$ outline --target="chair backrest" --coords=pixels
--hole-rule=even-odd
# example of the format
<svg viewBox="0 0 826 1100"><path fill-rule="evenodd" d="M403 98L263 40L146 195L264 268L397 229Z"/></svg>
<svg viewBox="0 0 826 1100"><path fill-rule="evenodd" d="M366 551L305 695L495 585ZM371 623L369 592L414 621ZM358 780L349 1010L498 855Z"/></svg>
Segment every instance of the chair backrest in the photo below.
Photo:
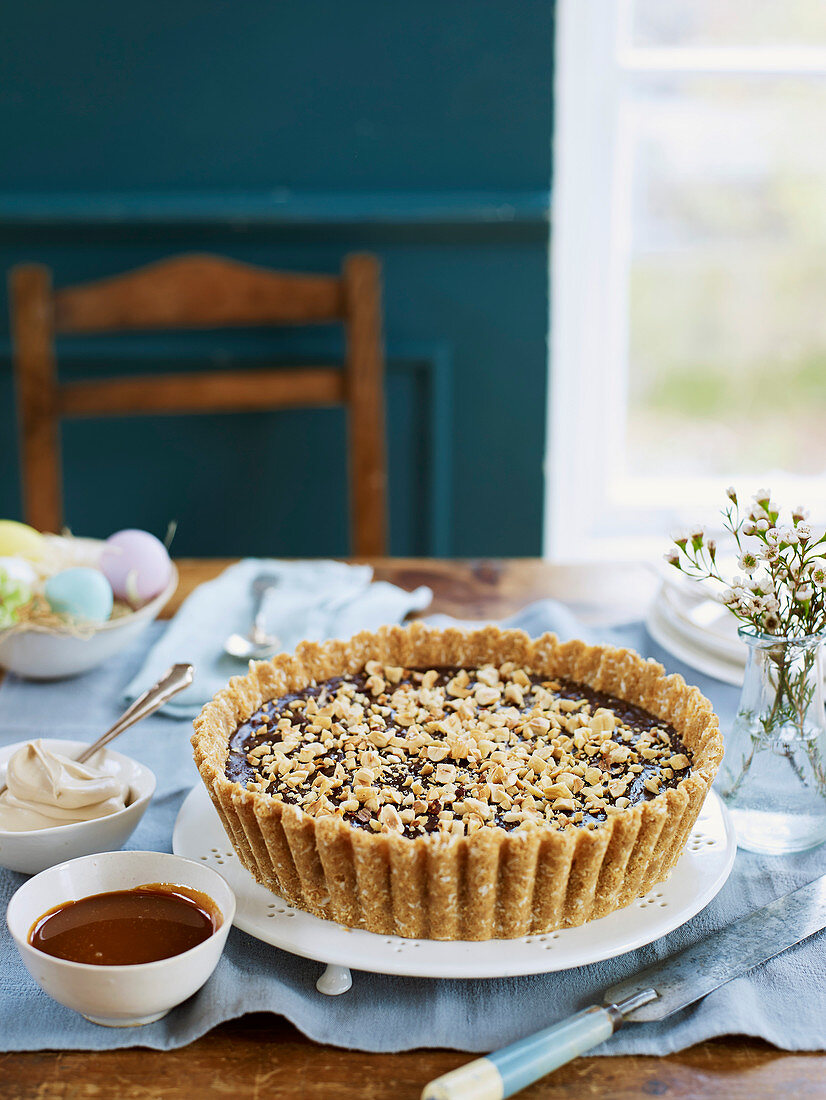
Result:
<svg viewBox="0 0 826 1100"><path fill-rule="evenodd" d="M366 253L346 256L340 276L281 273L210 255L186 255L172 258L107 279L53 290L50 269L41 265L19 265L10 271L10 290L13 354L19 415L25 521L42 531L59 531L63 522L59 421L63 417L263 410L343 404L347 406L352 549L356 555L379 556L386 552L386 476L380 271L377 259ZM331 323L344 325L346 347L344 367L319 366L227 370L68 382L58 381L54 341L56 334L88 334L136 330Z"/></svg>

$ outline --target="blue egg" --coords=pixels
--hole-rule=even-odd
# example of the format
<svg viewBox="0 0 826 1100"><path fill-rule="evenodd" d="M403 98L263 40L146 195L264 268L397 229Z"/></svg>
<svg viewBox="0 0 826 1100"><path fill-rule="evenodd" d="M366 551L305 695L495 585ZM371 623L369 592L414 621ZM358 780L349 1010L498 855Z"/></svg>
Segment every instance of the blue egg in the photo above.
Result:
<svg viewBox="0 0 826 1100"><path fill-rule="evenodd" d="M98 570L86 567L74 567L62 571L49 578L45 585L45 596L52 610L59 614L90 622L103 622L109 619L113 605L113 591L108 579Z"/></svg>

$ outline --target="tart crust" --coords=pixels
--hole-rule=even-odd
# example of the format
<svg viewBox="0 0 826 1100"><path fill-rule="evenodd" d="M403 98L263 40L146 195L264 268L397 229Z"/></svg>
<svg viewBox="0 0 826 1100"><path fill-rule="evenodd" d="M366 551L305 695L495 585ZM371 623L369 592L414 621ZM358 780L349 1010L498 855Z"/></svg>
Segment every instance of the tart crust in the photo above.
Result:
<svg viewBox="0 0 826 1100"><path fill-rule="evenodd" d="M434 630L415 624L356 634L351 640L300 644L295 653L250 665L249 674L233 678L196 717L192 741L196 765L239 859L255 878L292 906L351 927L414 938L477 940L518 937L581 924L626 906L668 876L680 856L722 759L724 745L710 701L678 675L666 676L662 666L627 649L560 641L551 633L532 641L525 632L487 627L476 631ZM299 808L230 780L224 775L231 735L265 702L319 681L360 671L370 659L411 668L446 666L469 668L512 661L535 672L576 681L640 706L675 729L692 755L691 767L678 784L647 800L613 812L591 829L573 825L563 829L530 821L509 832L492 825L467 836L433 833L415 837L365 831L332 814L315 818Z"/></svg>

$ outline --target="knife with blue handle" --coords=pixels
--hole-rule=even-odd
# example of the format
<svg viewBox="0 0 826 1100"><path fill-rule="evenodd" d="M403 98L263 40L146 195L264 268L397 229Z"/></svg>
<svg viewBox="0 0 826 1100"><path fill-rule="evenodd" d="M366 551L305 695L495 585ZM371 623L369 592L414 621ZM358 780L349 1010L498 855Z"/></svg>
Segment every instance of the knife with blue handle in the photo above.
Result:
<svg viewBox="0 0 826 1100"><path fill-rule="evenodd" d="M623 1023L660 1020L695 1002L715 989L826 927L826 875L768 904L766 906L606 991L602 1005L593 1005L559 1023L439 1077L424 1088L421 1100L503 1100L569 1061L607 1040Z"/></svg>

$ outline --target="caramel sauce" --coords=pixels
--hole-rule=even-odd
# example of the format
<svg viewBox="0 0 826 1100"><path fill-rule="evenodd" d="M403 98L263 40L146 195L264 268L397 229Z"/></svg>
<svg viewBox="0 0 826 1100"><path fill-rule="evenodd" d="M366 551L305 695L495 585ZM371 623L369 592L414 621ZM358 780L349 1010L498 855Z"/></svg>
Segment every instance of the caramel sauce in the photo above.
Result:
<svg viewBox="0 0 826 1100"><path fill-rule="evenodd" d="M156 961L185 952L209 938L222 922L216 903L206 895L189 887L165 883L149 883L127 890L100 893L60 904L41 915L30 929L28 941L32 946L52 956L81 963L103 965L129 965Z"/></svg>

